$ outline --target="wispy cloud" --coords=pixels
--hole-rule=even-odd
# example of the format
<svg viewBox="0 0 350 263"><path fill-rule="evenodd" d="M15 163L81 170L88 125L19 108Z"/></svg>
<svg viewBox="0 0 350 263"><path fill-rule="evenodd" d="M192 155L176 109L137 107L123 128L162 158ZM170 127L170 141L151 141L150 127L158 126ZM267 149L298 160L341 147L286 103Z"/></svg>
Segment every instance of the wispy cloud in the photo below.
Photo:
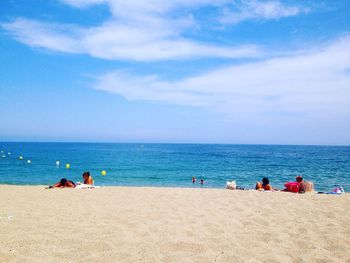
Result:
<svg viewBox="0 0 350 263"><path fill-rule="evenodd" d="M18 19L10 23L1 24L3 28L19 41L33 47L43 48L62 52L88 54L94 57L113 60L132 60L141 61L172 60L202 57L246 58L261 57L263 53L256 45L230 46L217 46L203 43L183 38L177 34L179 25L153 21L147 26L123 24L115 21L109 21L102 25L97 27L85 28L69 25L46 24L38 21L26 19Z"/></svg>
<svg viewBox="0 0 350 263"><path fill-rule="evenodd" d="M105 0L60 0L63 2L72 6L77 7L79 8L88 6L93 5L105 3L109 2Z"/></svg>
<svg viewBox="0 0 350 263"><path fill-rule="evenodd" d="M151 76L134 76L125 72L111 72L98 77L94 88L112 93L118 94L128 100L133 100L155 101L183 105L204 107L234 115L243 118L249 115L262 115L274 112L284 112L292 114L303 114L309 116L326 118L328 116L345 116L350 114L350 110L348 106L350 102L350 76L349 72L350 66L350 37L346 37L320 49L305 54L265 60L261 62L257 62L223 68L178 81L166 81L155 75Z"/></svg>
<svg viewBox="0 0 350 263"><path fill-rule="evenodd" d="M301 13L306 13L310 11L308 8L289 5L286 5L277 0L269 1L245 0L238 2L230 8L228 7L223 10L223 15L220 20L223 24L235 24L247 20L276 20L285 17L295 16Z"/></svg>
<svg viewBox="0 0 350 263"><path fill-rule="evenodd" d="M114 16L122 16L129 17L130 13L133 14L158 14L158 15L166 13L174 9L185 7L197 7L205 5L211 5L218 6L227 4L233 1L229 0L194 0L190 1L186 0L174 0L170 1L156 0L132 0L128 1L120 0L60 0L63 2L70 5L75 7L82 8L98 4L106 4L110 6L111 11Z"/></svg>
<svg viewBox="0 0 350 263"><path fill-rule="evenodd" d="M198 23L191 14L189 10L204 6L216 6L224 9L230 1L224 0L196 0L190 1L184 0L164 1L158 0L138 1L132 0L128 1L114 0L61 0L65 3L77 8L84 8L97 4L107 4L112 16L99 26L89 27L83 27L78 25L62 24L56 24L24 18L17 18L10 22L0 24L2 28L19 41L30 46L48 49L61 52L86 54L99 58L115 60L128 60L147 61L168 60L204 57L242 58L254 58L263 56L263 51L255 45L233 46L226 46L204 43L183 36L186 30L196 27ZM286 7L278 2L267 2L249 1L238 5L240 9L240 14L233 14L227 11L223 21L230 22L259 17L265 19L276 18L284 16L295 15L302 11L294 7ZM181 10L183 12L175 12Z"/></svg>
<svg viewBox="0 0 350 263"><path fill-rule="evenodd" d="M9 32L14 38L23 43L33 47L44 47L47 49L63 52L74 53L79 53L81 50L81 46L73 35L78 35L79 30L78 27L71 25L51 24L47 24L33 20L20 18L10 23L5 23L1 24L2 28Z"/></svg>

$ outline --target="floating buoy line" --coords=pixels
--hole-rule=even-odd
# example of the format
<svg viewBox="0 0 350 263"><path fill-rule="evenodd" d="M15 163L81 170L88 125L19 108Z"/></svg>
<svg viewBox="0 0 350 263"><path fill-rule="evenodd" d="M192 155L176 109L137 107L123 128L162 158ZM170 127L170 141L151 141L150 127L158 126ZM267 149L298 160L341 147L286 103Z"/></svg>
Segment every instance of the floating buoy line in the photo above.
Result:
<svg viewBox="0 0 350 263"><path fill-rule="evenodd" d="M33 162L29 159L25 160L23 156L24 155L19 155L16 159L23 161L24 161L28 164L30 164ZM1 150L1 157L3 158L7 158L8 155L10 157L12 153L11 152L7 152L7 156L6 153L4 150ZM71 164L66 162L65 167L67 170L71 168ZM102 176L106 176L107 174L106 170L103 170L100 172ZM57 168L61 167L60 166L60 162L58 159L55 163Z"/></svg>

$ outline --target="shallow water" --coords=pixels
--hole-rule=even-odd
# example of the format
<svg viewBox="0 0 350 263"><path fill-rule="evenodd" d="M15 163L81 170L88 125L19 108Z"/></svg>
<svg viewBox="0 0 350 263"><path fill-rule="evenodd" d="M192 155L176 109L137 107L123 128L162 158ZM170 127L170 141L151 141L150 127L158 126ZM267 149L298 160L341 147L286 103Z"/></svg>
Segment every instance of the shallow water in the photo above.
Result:
<svg viewBox="0 0 350 263"><path fill-rule="evenodd" d="M236 180L238 185L244 187L254 187L255 183L263 177L268 177L273 187L282 188L284 183L288 181L293 181L296 175L302 174L306 180L314 181L317 190L329 190L337 184L341 185L350 192L350 146L288 146L266 145L229 145L195 144L128 144L106 143L27 143L1 142L0 148L3 152L0 156L0 184L41 185L46 185L54 183L63 177L76 181L82 181L81 174L85 171L91 171L97 185L144 186L157 186L200 187L197 183L193 185L191 180L192 176L205 179L204 187L223 188L228 180ZM71 169L64 168L66 163L70 163ZM106 176L101 175L102 170L108 171ZM56 167L56 161L60 161L60 166ZM23 156L23 160L19 160L19 156ZM32 160L29 165L26 160ZM6 158L1 158L3 154Z"/></svg>

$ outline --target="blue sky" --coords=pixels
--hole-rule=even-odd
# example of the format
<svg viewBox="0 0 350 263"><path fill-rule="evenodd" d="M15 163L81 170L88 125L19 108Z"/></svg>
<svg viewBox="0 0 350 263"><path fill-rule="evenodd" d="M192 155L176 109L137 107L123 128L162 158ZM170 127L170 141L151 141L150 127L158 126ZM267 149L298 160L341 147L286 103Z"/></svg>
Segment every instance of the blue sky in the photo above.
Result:
<svg viewBox="0 0 350 263"><path fill-rule="evenodd" d="M41 141L84 141L151 142L292 144L350 144L350 1L329 1L183 0L164 1L160 0L51 0L5 0L0 2L0 107L0 140Z"/></svg>

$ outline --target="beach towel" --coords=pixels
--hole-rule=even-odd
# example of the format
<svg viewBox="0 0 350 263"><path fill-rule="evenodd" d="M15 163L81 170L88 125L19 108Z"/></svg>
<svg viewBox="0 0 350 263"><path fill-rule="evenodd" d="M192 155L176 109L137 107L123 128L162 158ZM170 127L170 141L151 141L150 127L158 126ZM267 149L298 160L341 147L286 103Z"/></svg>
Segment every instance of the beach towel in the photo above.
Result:
<svg viewBox="0 0 350 263"><path fill-rule="evenodd" d="M75 188L78 189L92 189L99 188L99 186L90 185L86 184L77 184Z"/></svg>

